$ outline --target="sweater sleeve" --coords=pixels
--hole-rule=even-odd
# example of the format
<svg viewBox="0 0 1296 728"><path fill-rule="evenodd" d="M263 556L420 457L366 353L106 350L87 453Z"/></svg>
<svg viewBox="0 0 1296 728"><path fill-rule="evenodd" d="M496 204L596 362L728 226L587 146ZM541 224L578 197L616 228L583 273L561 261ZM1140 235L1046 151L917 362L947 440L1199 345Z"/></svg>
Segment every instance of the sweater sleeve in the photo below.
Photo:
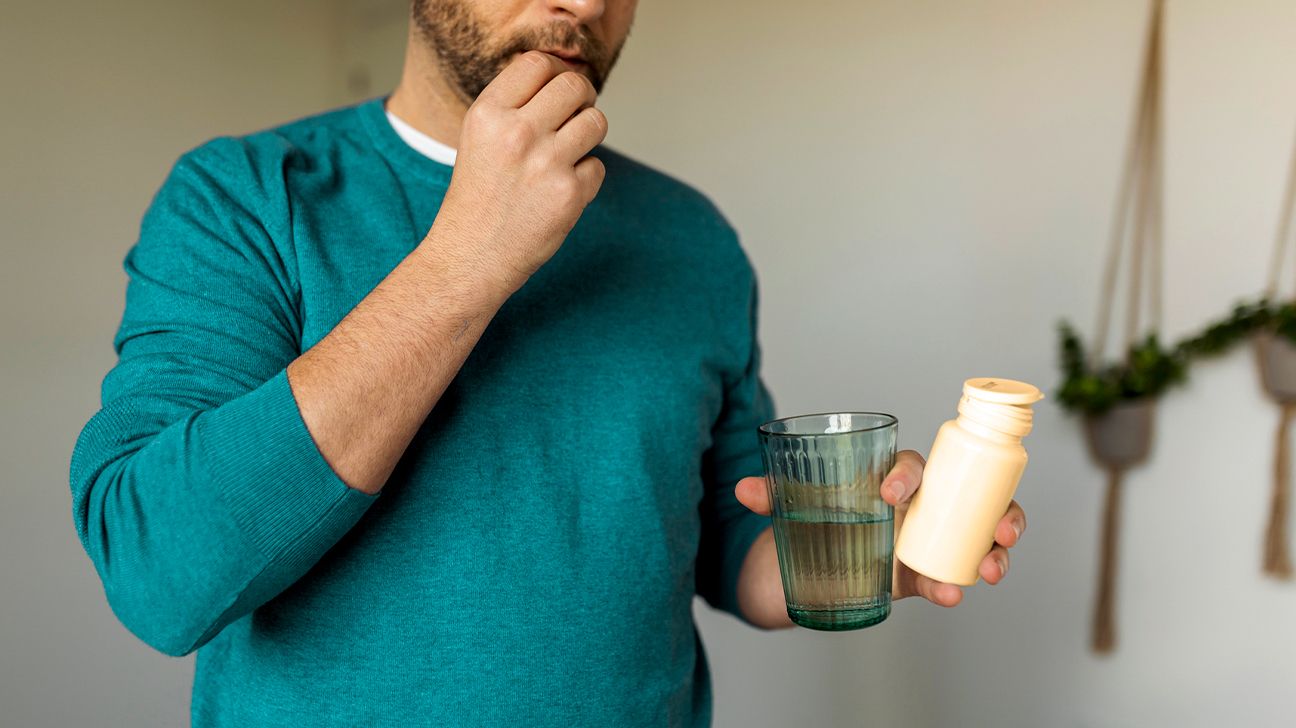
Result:
<svg viewBox="0 0 1296 728"><path fill-rule="evenodd" d="M769 392L760 377L760 349L757 337L757 288L753 275L746 304L748 314L744 330L745 366L737 377L726 384L722 411L712 429L712 446L703 457L704 493L700 507L702 524L697 570L697 591L711 605L745 620L738 606L737 585L742 565L754 541L771 523L769 517L752 513L735 498L734 487L741 478L762 475L763 465L756 428L773 417L774 405Z"/></svg>
<svg viewBox="0 0 1296 728"><path fill-rule="evenodd" d="M76 531L102 582L111 608L127 628L152 647L173 656L189 653L299 579L363 514L375 498L347 487L328 466L309 435L288 383L284 367L298 355L300 324L293 281L272 232L277 214L266 214L269 198L236 140L223 147L209 145L181 157L146 213L138 240L123 264L129 277L124 316L113 346L119 359L102 384L102 407L83 429L72 454L70 478Z"/></svg>

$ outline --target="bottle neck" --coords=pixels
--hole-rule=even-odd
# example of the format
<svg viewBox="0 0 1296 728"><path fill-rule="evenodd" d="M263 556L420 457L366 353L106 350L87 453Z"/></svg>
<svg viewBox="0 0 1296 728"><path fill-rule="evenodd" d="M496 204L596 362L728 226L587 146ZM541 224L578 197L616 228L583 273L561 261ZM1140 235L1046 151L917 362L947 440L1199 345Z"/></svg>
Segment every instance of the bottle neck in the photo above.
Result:
<svg viewBox="0 0 1296 728"><path fill-rule="evenodd" d="M959 426L972 433L989 440L1005 444L1020 444L1023 437L1032 430L1033 412L1029 406L997 404L965 396L960 401L958 408L959 413L958 422Z"/></svg>

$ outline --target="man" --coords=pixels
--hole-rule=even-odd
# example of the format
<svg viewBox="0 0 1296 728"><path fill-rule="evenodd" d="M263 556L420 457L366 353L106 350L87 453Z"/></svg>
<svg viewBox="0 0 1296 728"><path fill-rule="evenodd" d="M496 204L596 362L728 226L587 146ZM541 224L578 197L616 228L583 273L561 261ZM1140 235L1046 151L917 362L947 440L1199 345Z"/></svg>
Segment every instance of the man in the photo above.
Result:
<svg viewBox="0 0 1296 728"><path fill-rule="evenodd" d="M77 441L71 476L77 529L122 623L168 655L198 651L192 711L197 726L489 724L705 724L710 718L710 683L689 610L693 593L761 628L788 626L768 520L754 428L773 414L759 375L754 276L730 226L698 192L603 147L608 122L593 103L630 29L635 0L415 0L403 77L393 95L249 136L214 140L182 156L155 198L125 264L130 278L115 367L104 381L103 405ZM1025 518L1014 504L980 573L990 583L1001 580ZM919 485L923 459L906 451L883 486L884 497L901 508ZM897 567L895 597L918 595L951 607L962 593Z"/></svg>

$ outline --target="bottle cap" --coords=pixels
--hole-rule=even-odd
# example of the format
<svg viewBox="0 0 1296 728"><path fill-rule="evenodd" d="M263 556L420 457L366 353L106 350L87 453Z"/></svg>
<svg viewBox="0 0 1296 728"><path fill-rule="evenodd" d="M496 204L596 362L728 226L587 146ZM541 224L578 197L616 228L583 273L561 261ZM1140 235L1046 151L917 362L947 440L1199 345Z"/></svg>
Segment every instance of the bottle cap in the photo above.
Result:
<svg viewBox="0 0 1296 728"><path fill-rule="evenodd" d="M1012 405L1030 405L1044 398L1043 393L1035 386L1024 382L1002 378L984 377L965 380L963 392L966 396L989 403Z"/></svg>

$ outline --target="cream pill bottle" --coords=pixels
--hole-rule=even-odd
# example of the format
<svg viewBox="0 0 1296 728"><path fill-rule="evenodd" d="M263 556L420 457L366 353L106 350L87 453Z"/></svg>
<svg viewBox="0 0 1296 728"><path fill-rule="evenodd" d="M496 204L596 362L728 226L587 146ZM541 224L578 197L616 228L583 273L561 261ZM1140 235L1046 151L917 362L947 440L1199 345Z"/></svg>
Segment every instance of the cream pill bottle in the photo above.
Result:
<svg viewBox="0 0 1296 728"><path fill-rule="evenodd" d="M914 571L943 582L967 586L978 581L978 566L993 544L996 527L1011 502L1028 460L1022 440L1031 430L1033 417L1031 405L1044 397L1037 387L1023 382L996 378L976 378L965 381L956 419L943 423L931 448L918 491L906 513L896 543L895 556Z"/></svg>

